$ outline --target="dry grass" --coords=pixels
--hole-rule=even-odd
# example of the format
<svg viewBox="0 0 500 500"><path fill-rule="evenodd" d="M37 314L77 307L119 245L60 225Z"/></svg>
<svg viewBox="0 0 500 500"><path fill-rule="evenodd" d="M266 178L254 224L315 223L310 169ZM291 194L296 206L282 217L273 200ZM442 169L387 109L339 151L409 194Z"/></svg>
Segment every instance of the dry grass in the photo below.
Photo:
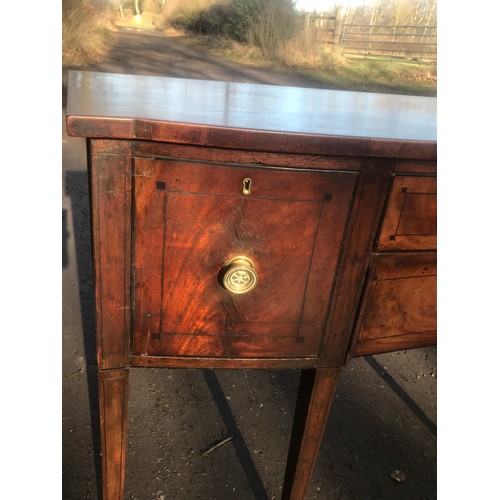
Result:
<svg viewBox="0 0 500 500"><path fill-rule="evenodd" d="M114 10L97 6L90 3L77 0L64 0L62 11L62 61L63 65L71 65L76 66L98 61L106 54L109 44L109 30L112 26L112 21L116 15Z"/></svg>
<svg viewBox="0 0 500 500"><path fill-rule="evenodd" d="M264 51L261 47L251 44L244 44L225 38L184 34L184 40L188 43L204 48L219 56L241 63L266 67L277 67L307 70L316 70L333 66L339 67L347 64L347 60L337 48L326 46L316 42L314 36L309 32L299 32L297 36L289 41L277 45L272 53Z"/></svg>
<svg viewBox="0 0 500 500"><path fill-rule="evenodd" d="M307 70L325 69L333 66L338 67L345 66L347 62L341 51L338 47L324 44L317 41L317 37L315 31L311 30L300 30L294 38L285 44L277 54L281 63L290 68L301 68Z"/></svg>
<svg viewBox="0 0 500 500"><path fill-rule="evenodd" d="M182 22L192 18L200 12L209 9L214 5L227 3L230 0L170 0L165 5L160 16L160 25L165 28L169 28L170 27L179 20Z"/></svg>

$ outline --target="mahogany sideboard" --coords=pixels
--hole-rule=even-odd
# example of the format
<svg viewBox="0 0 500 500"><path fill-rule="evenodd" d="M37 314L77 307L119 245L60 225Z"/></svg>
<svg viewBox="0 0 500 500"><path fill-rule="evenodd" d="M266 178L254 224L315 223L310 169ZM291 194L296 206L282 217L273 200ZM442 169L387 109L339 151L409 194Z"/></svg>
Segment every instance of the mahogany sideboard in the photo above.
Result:
<svg viewBox="0 0 500 500"><path fill-rule="evenodd" d="M67 126L70 135L88 139L101 434L104 500L123 499L124 486L129 367L301 369L301 375L282 493L284 499L304 499L341 369L353 357L436 344L436 98L170 78L69 71Z"/></svg>

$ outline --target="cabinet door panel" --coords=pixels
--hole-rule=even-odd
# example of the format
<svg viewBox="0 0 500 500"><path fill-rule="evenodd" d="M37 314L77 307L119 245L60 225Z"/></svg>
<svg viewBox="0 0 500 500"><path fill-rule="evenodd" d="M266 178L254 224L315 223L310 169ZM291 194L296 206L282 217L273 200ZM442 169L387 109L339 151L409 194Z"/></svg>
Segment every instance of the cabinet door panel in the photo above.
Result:
<svg viewBox="0 0 500 500"><path fill-rule="evenodd" d="M406 250L435 250L437 242L437 182L435 177L427 177L397 176L394 180L377 247L378 250L389 250L393 251Z"/></svg>
<svg viewBox="0 0 500 500"><path fill-rule="evenodd" d="M329 302L335 280L341 245L352 203L358 173L305 171L202 163L171 159L154 160L139 158L135 160L134 193L134 352L138 354L222 357L306 357L318 355L327 317ZM256 287L245 294L233 294L222 286L225 262L241 254L252 260L258 278Z"/></svg>
<svg viewBox="0 0 500 500"><path fill-rule="evenodd" d="M355 355L366 355L379 352L384 352L434 344L436 340L437 323L436 274L436 264L431 264L383 267L378 265L372 269L369 276L363 303L358 321L358 331Z"/></svg>

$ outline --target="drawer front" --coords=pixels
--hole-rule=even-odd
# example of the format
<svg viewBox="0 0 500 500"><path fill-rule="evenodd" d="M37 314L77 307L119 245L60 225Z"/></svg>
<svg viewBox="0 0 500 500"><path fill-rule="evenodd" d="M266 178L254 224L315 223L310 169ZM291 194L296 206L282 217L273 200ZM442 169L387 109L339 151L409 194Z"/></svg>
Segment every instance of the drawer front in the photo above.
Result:
<svg viewBox="0 0 500 500"><path fill-rule="evenodd" d="M437 300L436 293L437 277L435 264L419 264L421 265L375 266L370 272L358 324L357 344L355 350L355 355L364 355L435 344L437 327Z"/></svg>
<svg viewBox="0 0 500 500"><path fill-rule="evenodd" d="M435 250L437 243L437 182L436 177L395 176L377 247L379 251Z"/></svg>
<svg viewBox="0 0 500 500"><path fill-rule="evenodd" d="M203 163L172 159L157 160L137 158L134 165L133 252L133 349L136 354L223 357L302 357L318 355L336 275L341 244L352 203L357 173L304 171ZM239 272L234 275L229 260L241 256L250 259L243 266L243 278L256 277L256 286L245 293L235 293L224 280L242 278Z"/></svg>

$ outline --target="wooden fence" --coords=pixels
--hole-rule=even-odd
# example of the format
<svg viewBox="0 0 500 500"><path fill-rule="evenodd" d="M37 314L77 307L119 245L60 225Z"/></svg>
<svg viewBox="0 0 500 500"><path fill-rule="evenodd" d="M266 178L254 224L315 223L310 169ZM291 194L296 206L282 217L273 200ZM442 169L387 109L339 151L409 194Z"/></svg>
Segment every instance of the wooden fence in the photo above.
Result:
<svg viewBox="0 0 500 500"><path fill-rule="evenodd" d="M372 58L407 59L417 61L435 61L437 57L437 30L435 26L410 25L380 25L358 24L345 24L334 14L326 16L322 15L307 15L305 19L306 28L315 30L317 42L335 44L342 48L344 54L362 56L366 58Z"/></svg>
<svg viewBox="0 0 500 500"><path fill-rule="evenodd" d="M435 26L374 25L344 24L340 40L340 44L345 54L361 54L365 57L374 57L387 56L391 58L406 59L421 61L434 61L437 57L437 31Z"/></svg>

